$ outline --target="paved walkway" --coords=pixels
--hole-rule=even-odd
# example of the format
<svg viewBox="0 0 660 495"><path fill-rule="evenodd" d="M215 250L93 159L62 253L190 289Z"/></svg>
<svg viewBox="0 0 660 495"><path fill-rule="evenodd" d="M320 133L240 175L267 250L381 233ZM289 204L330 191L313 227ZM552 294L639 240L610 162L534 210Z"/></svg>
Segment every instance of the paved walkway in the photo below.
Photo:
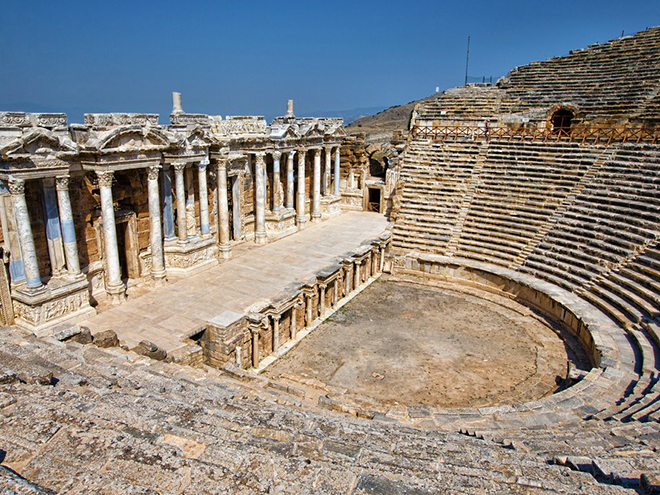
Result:
<svg viewBox="0 0 660 495"><path fill-rule="evenodd" d="M357 248L363 241L377 237L386 229L387 221L381 214L362 212L349 212L318 224L308 224L307 229L277 241L254 249L238 246L233 258L199 274L169 283L94 316L81 324L89 327L93 334L111 328L131 348L146 339L169 351L181 346L181 340L201 328L208 321L226 310L242 313L259 301L270 299L292 283L303 281L306 277L327 266L338 256Z"/></svg>

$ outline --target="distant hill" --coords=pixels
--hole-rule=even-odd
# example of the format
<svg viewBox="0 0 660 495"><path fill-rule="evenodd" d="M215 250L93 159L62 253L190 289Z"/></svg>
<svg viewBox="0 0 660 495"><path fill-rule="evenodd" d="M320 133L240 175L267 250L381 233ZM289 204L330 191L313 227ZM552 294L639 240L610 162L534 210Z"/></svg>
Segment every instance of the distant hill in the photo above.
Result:
<svg viewBox="0 0 660 495"><path fill-rule="evenodd" d="M372 107L358 108L349 110L327 111L321 111L307 112L301 115L303 117L309 116L310 117L321 117L342 118L346 126L357 120L381 111L386 107L381 106L379 107Z"/></svg>
<svg viewBox="0 0 660 495"><path fill-rule="evenodd" d="M389 140L394 130L407 130L411 114L415 105L420 102L430 99L435 98L436 94L426 98L409 102L405 104L390 107L375 114L357 119L347 126L347 132L352 133L362 132L366 133L368 141L385 141Z"/></svg>

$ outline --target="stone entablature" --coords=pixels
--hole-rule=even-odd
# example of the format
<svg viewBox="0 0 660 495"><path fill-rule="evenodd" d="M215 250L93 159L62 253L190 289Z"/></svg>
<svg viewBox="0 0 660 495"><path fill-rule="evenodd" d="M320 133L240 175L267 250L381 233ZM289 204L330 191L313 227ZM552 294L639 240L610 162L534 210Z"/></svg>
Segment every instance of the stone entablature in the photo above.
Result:
<svg viewBox="0 0 660 495"><path fill-rule="evenodd" d="M0 112L0 128L5 127L39 127L48 128L63 127L67 125L67 116L63 113L36 113L14 112Z"/></svg>
<svg viewBox="0 0 660 495"><path fill-rule="evenodd" d="M85 279L93 298L109 296L115 304L123 301L127 285L147 278L162 283L169 277L187 276L231 256L231 245L250 239L262 244L305 228L307 221L318 222L340 213L341 146L345 136L342 119L296 118L292 112L268 125L263 117L249 116L216 117L182 112L179 100L171 116L171 126L158 124L158 115L133 113L85 114L84 124L66 125L66 114L0 113L0 187L5 251L10 257L10 282L18 323L35 331L55 319L62 320L92 309L87 295L79 291L80 280ZM70 299L61 299L68 286L72 290ZM57 310L49 309L57 299L74 303L57 303Z"/></svg>

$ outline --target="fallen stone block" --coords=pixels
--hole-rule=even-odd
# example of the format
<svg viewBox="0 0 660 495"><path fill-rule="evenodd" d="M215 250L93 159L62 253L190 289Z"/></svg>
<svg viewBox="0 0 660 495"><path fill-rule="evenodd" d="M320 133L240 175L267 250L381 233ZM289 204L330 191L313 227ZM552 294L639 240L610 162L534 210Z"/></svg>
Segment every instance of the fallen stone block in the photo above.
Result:
<svg viewBox="0 0 660 495"><path fill-rule="evenodd" d="M106 330L97 334L93 336L93 343L97 346L103 348L116 347L120 344L116 333L112 330Z"/></svg>
<svg viewBox="0 0 660 495"><path fill-rule="evenodd" d="M131 350L136 353L150 358L156 360L165 360L167 356L167 352L163 349L160 348L153 343L147 340L144 340Z"/></svg>

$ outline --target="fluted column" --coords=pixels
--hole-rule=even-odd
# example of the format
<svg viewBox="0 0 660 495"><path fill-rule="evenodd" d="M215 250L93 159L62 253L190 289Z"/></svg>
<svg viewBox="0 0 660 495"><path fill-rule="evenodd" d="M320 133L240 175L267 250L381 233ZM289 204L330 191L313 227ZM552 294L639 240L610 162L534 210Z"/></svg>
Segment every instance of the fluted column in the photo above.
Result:
<svg viewBox="0 0 660 495"><path fill-rule="evenodd" d="M298 179L297 184L298 188L297 195L297 222L299 230L304 229L306 225L305 208L306 195L305 192L305 170L306 150L300 149L298 152Z"/></svg>
<svg viewBox="0 0 660 495"><path fill-rule="evenodd" d="M38 291L43 289L43 285L41 280L34 241L25 195L25 181L21 179L17 179L11 178L8 185L12 197L14 212L25 271L27 282L27 288L33 291Z"/></svg>
<svg viewBox="0 0 660 495"><path fill-rule="evenodd" d="M324 171L323 180L323 186L322 193L324 197L330 195L330 183L332 164L332 150L330 147L326 147L325 150Z"/></svg>
<svg viewBox="0 0 660 495"><path fill-rule="evenodd" d="M222 157L218 163L217 171L218 205L218 213L219 249L221 256L225 259L230 258L231 254L229 224L227 170L227 160Z"/></svg>
<svg viewBox="0 0 660 495"><path fill-rule="evenodd" d="M178 241L181 245L187 243L187 221L186 198L186 193L184 179L185 163L176 163L173 164L175 171L175 185L177 209L177 219Z"/></svg>
<svg viewBox="0 0 660 495"><path fill-rule="evenodd" d="M67 270L69 275L76 279L83 279L85 275L81 273L79 261L79 256L73 219L69 193L69 176L56 177L56 188L59 212L59 217L61 226Z"/></svg>
<svg viewBox="0 0 660 495"><path fill-rule="evenodd" d="M316 223L321 221L321 206L320 197L321 175L321 149L314 149L314 157L313 180L313 196L311 216L311 220Z"/></svg>
<svg viewBox="0 0 660 495"><path fill-rule="evenodd" d="M207 237L210 235L208 194L207 177L207 166L209 162L207 158L199 163L198 168L199 205L200 213L200 228L202 237Z"/></svg>
<svg viewBox="0 0 660 495"><path fill-rule="evenodd" d="M339 196L340 192L339 186L340 176L340 147L337 147L335 152L334 171L334 194Z"/></svg>
<svg viewBox="0 0 660 495"><path fill-rule="evenodd" d="M295 151L293 150L289 152L287 160L287 177L286 200L285 207L288 209L292 209L294 206L294 167Z"/></svg>
<svg viewBox="0 0 660 495"><path fill-rule="evenodd" d="M149 166L148 175L148 202L150 222L150 245L152 261L151 272L153 278L157 281L163 281L166 276L163 248L163 243L161 223L160 204L159 187L158 182L161 165Z"/></svg>
<svg viewBox="0 0 660 495"><path fill-rule="evenodd" d="M281 192L280 171L280 166L281 152L275 151L273 154L273 177L272 196L273 210L275 213L279 213L281 208L282 202L281 204L282 196Z"/></svg>
<svg viewBox="0 0 660 495"><path fill-rule="evenodd" d="M114 207L112 193L112 186L113 172L109 171L101 172L97 170L98 181L100 190L105 250L107 274L107 285L106 289L114 304L123 300L125 293L125 288L121 279L121 272L117 242Z"/></svg>
<svg viewBox="0 0 660 495"><path fill-rule="evenodd" d="M258 244L265 244L267 240L265 222L265 177L264 179L265 161L264 159L265 155L262 151L256 154L255 173L256 220L255 229L255 242Z"/></svg>

